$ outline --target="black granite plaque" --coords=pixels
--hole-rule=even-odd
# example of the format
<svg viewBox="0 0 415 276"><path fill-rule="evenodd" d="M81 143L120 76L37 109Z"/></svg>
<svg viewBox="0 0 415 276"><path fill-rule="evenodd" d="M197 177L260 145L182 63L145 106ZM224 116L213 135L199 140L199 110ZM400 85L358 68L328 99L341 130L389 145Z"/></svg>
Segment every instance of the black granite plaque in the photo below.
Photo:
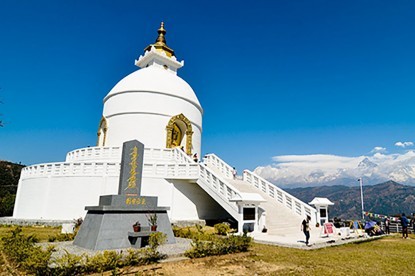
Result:
<svg viewBox="0 0 415 276"><path fill-rule="evenodd" d="M120 175L119 189L118 194L121 195L125 195L135 197L141 196L141 185L143 166L144 148L143 144L136 140L131 140L133 141L128 141L123 144Z"/></svg>

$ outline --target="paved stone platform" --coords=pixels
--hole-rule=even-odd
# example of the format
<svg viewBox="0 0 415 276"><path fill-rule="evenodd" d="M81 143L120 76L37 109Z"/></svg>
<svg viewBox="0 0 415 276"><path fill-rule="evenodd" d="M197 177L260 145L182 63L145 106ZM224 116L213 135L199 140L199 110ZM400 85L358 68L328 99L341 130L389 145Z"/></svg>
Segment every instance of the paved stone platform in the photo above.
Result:
<svg viewBox="0 0 415 276"><path fill-rule="evenodd" d="M283 235L270 235L266 233L251 233L250 236L258 243L268 244L286 247L295 248L306 250L310 250L334 246L343 245L343 244L359 242L374 240L384 236L378 236L370 237L360 231L357 233L352 233L348 236L343 236L338 234L340 230L336 229L334 235L322 235L321 228L319 228L314 228L310 231L310 235L309 246L305 245L305 236L303 232L298 229L298 232L294 232L286 233Z"/></svg>

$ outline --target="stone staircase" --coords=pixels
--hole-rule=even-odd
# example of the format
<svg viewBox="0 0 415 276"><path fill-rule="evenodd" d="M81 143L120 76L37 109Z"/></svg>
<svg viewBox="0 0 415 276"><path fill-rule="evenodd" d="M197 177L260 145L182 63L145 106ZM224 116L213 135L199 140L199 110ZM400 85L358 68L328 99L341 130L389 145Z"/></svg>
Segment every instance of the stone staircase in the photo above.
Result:
<svg viewBox="0 0 415 276"><path fill-rule="evenodd" d="M262 195L260 196L267 201L260 204L260 208L264 209L266 212L266 226L268 230L268 235L277 235L282 236L289 235L296 232L300 232L301 227L301 223L304 218L294 213L285 206L269 196L267 194L256 188L247 182L240 179L227 179L228 182L240 192L245 193L256 193ZM221 173L217 168L213 166L207 165L211 170L220 175Z"/></svg>
<svg viewBox="0 0 415 276"><path fill-rule="evenodd" d="M266 201L260 204L260 207L266 211L266 226L268 230L267 234L274 235L278 235L283 236L290 233L294 232L299 232L301 223L304 218L297 215L287 208L282 204L276 201L265 193L259 190L252 186L248 183L242 180L237 179L228 181L237 189L242 192L257 193L261 195Z"/></svg>

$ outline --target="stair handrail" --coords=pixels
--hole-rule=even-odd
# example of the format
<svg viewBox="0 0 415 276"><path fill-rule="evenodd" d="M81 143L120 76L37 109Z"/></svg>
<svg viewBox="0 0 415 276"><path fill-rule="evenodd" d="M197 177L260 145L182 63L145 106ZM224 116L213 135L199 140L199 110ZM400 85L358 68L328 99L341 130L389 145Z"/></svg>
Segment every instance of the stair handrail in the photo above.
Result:
<svg viewBox="0 0 415 276"><path fill-rule="evenodd" d="M189 156L181 149L177 147L173 149L173 158L180 163L195 163L193 159Z"/></svg>
<svg viewBox="0 0 415 276"><path fill-rule="evenodd" d="M199 164L200 175L200 179L204 180L204 182L210 186L208 187L216 193L219 197L223 199L226 204L231 207L234 212L238 213L238 207L236 203L230 201L230 199L241 198L241 192L237 189L227 181L220 176L214 171L209 168L203 164ZM218 183L214 183L213 177L217 179Z"/></svg>
<svg viewBox="0 0 415 276"><path fill-rule="evenodd" d="M254 187L260 190L265 193L269 196L282 204L293 211L295 213L301 216L309 215L314 223L316 219L316 214L317 210L314 208L288 193L255 173L248 170L243 170L243 180L249 183Z"/></svg>
<svg viewBox="0 0 415 276"><path fill-rule="evenodd" d="M214 167L219 170L220 173L224 175L225 178L229 179L233 179L233 167L228 164L223 160L213 153L209 154L208 154L203 157L203 162Z"/></svg>

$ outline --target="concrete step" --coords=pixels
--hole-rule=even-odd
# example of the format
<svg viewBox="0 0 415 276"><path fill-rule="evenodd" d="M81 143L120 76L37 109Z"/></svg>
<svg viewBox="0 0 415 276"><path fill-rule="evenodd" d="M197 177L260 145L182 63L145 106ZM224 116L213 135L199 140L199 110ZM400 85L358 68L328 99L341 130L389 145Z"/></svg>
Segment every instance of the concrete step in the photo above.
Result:
<svg viewBox="0 0 415 276"><path fill-rule="evenodd" d="M260 207L266 211L266 226L269 234L288 235L292 235L292 234L300 231L301 227L301 223L304 218L301 217L273 198L269 196L261 190L242 180L238 179L227 179L229 183L241 192L246 193L256 193L261 195L266 201L260 204ZM209 166L210 170L211 169L219 175L222 174L214 167Z"/></svg>

